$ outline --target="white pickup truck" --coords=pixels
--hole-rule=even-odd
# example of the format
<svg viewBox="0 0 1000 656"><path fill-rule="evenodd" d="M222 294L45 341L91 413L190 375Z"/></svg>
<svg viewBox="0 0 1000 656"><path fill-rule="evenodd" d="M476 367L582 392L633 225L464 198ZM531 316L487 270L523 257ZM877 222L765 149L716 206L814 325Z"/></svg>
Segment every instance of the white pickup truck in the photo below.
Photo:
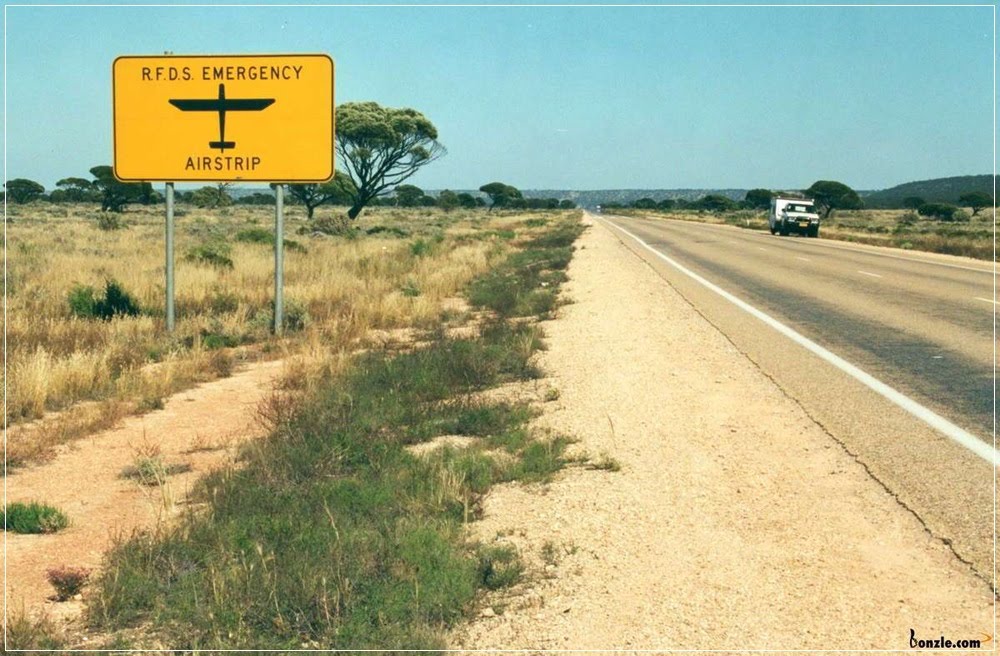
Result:
<svg viewBox="0 0 1000 656"><path fill-rule="evenodd" d="M820 220L812 199L777 195L770 202L769 228L771 233L786 236L791 232L796 232L812 237L818 237Z"/></svg>

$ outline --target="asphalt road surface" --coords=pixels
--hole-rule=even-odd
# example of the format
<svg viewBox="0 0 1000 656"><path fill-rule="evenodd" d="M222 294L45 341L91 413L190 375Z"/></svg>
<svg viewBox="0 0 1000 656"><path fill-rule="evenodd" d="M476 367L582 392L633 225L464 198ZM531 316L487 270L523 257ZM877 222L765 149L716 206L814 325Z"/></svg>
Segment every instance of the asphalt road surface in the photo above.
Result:
<svg viewBox="0 0 1000 656"><path fill-rule="evenodd" d="M798 237L783 237L731 227L679 221L602 216L607 223L623 228L657 251L814 342L992 446L994 432L994 278L991 263ZM945 541L986 580L993 581L994 493L995 469L990 463L835 367L656 256L620 230L613 231L778 384L921 520L933 535Z"/></svg>

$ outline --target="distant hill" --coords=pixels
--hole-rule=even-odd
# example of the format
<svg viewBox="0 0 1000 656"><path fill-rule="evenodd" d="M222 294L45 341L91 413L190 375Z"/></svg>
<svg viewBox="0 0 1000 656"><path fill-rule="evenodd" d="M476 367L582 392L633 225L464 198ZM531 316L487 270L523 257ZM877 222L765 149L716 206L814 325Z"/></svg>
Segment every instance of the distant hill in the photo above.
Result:
<svg viewBox="0 0 1000 656"><path fill-rule="evenodd" d="M966 193L978 191L993 195L993 176L990 174L950 177L904 183L884 190L860 193L866 208L898 208L906 197L919 197L928 202L938 202L958 204L960 196Z"/></svg>

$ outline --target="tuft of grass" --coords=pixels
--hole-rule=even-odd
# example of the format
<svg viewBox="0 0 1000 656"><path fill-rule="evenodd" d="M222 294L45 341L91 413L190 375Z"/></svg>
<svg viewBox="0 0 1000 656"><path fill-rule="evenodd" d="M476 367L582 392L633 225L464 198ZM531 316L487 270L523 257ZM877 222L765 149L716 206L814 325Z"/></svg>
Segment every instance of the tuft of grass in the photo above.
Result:
<svg viewBox="0 0 1000 656"><path fill-rule="evenodd" d="M167 464L158 455L139 457L133 465L124 469L120 475L124 478L134 480L142 485L151 487L163 485L169 476L190 471L192 466L187 463L175 463Z"/></svg>
<svg viewBox="0 0 1000 656"><path fill-rule="evenodd" d="M60 627L47 615L35 618L30 615L22 608L15 611L11 609L6 621L7 642L5 646L9 651L18 650L58 650L66 648L66 640L62 637Z"/></svg>
<svg viewBox="0 0 1000 656"><path fill-rule="evenodd" d="M524 571L523 563L516 550L512 545L493 545L480 547L478 554L478 575L484 587L490 590L496 590L513 586L521 579Z"/></svg>
<svg viewBox="0 0 1000 656"><path fill-rule="evenodd" d="M587 466L588 469L616 472L621 470L621 462L606 453L601 455L596 459L588 461Z"/></svg>
<svg viewBox="0 0 1000 656"><path fill-rule="evenodd" d="M4 511L4 529L15 533L30 534L53 533L69 526L69 520L63 512L51 506L37 502L22 503L18 502L8 503Z"/></svg>

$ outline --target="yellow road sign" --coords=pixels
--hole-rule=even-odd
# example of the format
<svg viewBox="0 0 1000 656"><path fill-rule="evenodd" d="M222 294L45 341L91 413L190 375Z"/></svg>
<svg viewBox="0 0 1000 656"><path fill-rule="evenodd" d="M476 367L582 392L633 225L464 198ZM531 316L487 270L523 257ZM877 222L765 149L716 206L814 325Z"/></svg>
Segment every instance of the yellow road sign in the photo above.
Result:
<svg viewBox="0 0 1000 656"><path fill-rule="evenodd" d="M183 56L118 56L113 65L114 173L122 181L230 181L317 182L329 180L334 175L334 64L328 55L291 55Z"/></svg>

